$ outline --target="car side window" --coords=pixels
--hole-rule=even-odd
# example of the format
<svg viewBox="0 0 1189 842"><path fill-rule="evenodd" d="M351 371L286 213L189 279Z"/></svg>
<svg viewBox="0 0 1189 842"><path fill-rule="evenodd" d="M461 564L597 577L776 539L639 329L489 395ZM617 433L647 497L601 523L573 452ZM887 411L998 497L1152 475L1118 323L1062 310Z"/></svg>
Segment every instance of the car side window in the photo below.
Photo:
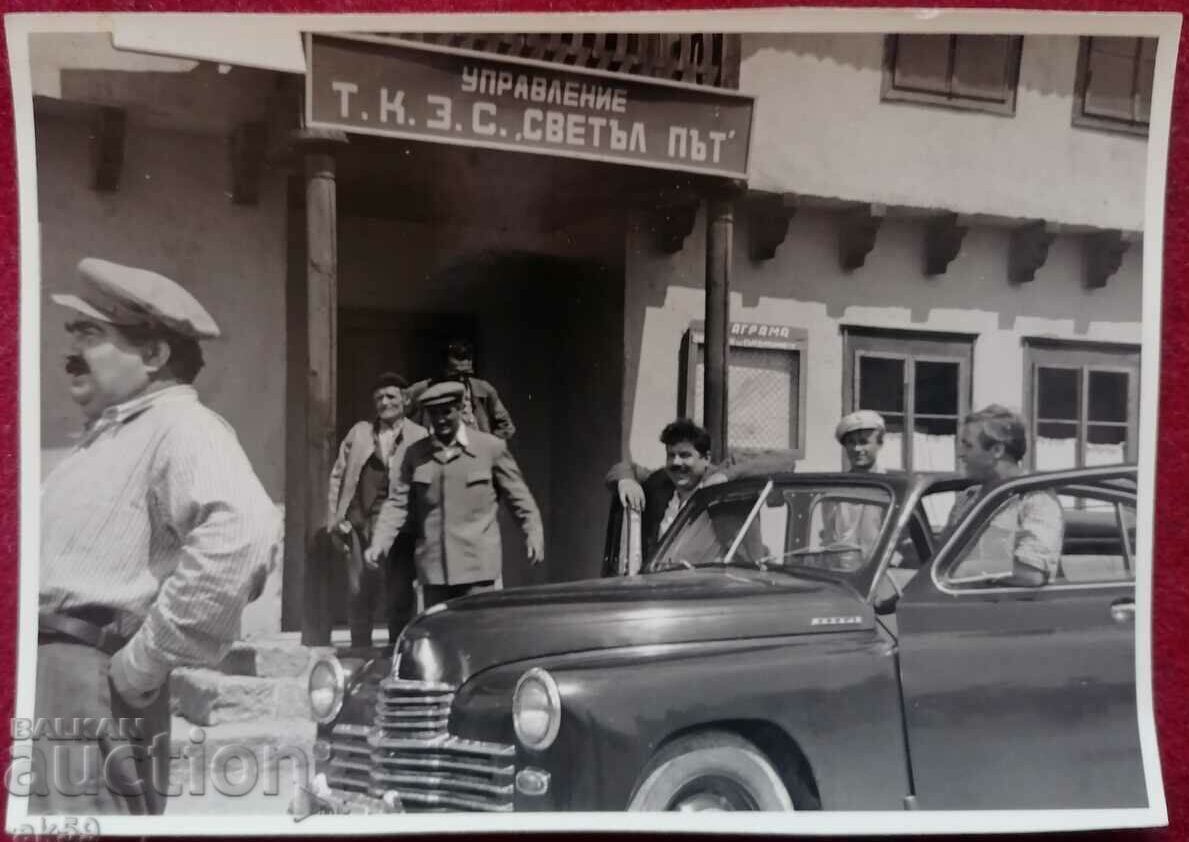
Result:
<svg viewBox="0 0 1189 842"><path fill-rule="evenodd" d="M1049 489L1034 489L1009 496L985 521L961 551L956 562L949 567L944 577L948 586L961 589L995 587L1049 587L1084 584L1134 581L1134 535L1135 511L1133 502L1088 488L1062 487Z"/></svg>

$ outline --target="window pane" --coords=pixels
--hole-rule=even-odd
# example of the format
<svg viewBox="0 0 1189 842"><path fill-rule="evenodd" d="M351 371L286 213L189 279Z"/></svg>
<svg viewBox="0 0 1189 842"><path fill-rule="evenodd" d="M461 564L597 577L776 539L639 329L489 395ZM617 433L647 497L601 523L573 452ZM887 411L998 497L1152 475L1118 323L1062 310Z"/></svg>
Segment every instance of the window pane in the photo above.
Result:
<svg viewBox="0 0 1189 842"><path fill-rule="evenodd" d="M1114 504L1088 497L1062 494L1060 498L1063 506L1064 532L1060 563L1053 584L1078 584L1096 582L1129 581L1135 576L1128 564L1118 518ZM1129 525L1134 523L1134 507L1124 506L1123 522Z"/></svg>
<svg viewBox="0 0 1189 842"><path fill-rule="evenodd" d="M1078 428L1076 424L1046 422L1037 425L1035 461L1037 470L1055 470L1077 467L1077 440Z"/></svg>
<svg viewBox="0 0 1189 842"><path fill-rule="evenodd" d="M1118 37L1096 37L1090 39L1089 58L1085 83L1084 113L1091 116L1097 116L1126 121L1134 120L1133 99L1138 39Z"/></svg>
<svg viewBox="0 0 1189 842"><path fill-rule="evenodd" d="M1078 420L1079 416L1079 385L1080 371L1075 369L1051 368L1042 366L1037 369L1037 418Z"/></svg>
<svg viewBox="0 0 1189 842"><path fill-rule="evenodd" d="M903 414L895 414L883 413L886 427L884 445L880 454L880 462L885 470L901 470L905 468L905 439L904 435L905 423Z"/></svg>
<svg viewBox="0 0 1189 842"><path fill-rule="evenodd" d="M795 446L799 390L799 354L795 350L731 346L729 353L728 425L729 447L748 449L785 449ZM695 376L693 405L688 411L695 423L703 424L704 400L704 349L699 345Z"/></svg>
<svg viewBox="0 0 1189 842"><path fill-rule="evenodd" d="M860 356L858 360L859 368L859 408L876 410L882 413L903 413L905 408L904 393L904 360L900 359L865 356Z"/></svg>
<svg viewBox="0 0 1189 842"><path fill-rule="evenodd" d="M1090 424L1087 428L1087 439L1084 462L1085 466L1094 466L1118 464L1126 461L1127 428L1123 426Z"/></svg>
<svg viewBox="0 0 1189 842"><path fill-rule="evenodd" d="M956 469L956 443L958 423L957 419L915 419L914 424L913 453L913 470L942 471L951 471Z"/></svg>
<svg viewBox="0 0 1189 842"><path fill-rule="evenodd" d="M896 57L893 75L894 88L931 92L944 94L948 93L949 47L951 35L907 35L897 35Z"/></svg>
<svg viewBox="0 0 1189 842"><path fill-rule="evenodd" d="M1012 40L1011 36L989 35L957 35L956 40L952 94L998 102L1006 102L1009 98L1008 86L1010 77L1009 64Z"/></svg>
<svg viewBox="0 0 1189 842"><path fill-rule="evenodd" d="M958 415L959 367L958 362L941 362L923 361L915 363L915 384L914 405L916 413L936 415Z"/></svg>
<svg viewBox="0 0 1189 842"><path fill-rule="evenodd" d="M1126 422L1128 401L1128 374L1124 372L1093 371L1089 371L1088 397L1088 421Z"/></svg>

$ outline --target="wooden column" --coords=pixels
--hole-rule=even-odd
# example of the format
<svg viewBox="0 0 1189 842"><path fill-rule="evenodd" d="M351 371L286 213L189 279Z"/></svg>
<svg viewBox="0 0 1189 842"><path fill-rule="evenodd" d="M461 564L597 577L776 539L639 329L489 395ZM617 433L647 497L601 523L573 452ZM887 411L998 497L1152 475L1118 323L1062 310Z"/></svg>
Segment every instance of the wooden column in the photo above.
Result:
<svg viewBox="0 0 1189 842"><path fill-rule="evenodd" d="M292 266L289 288L290 334L288 338L289 396L287 487L287 514L286 544L302 554L300 560L286 552L285 605L302 605L301 630L304 645L328 645L331 631L330 564L326 556L327 486L336 451L337 246L336 150L346 142L344 134L303 130L295 135L295 147L300 164L304 206L304 249L291 243L291 254L304 254L304 266ZM301 218L293 218L296 230Z"/></svg>
<svg viewBox="0 0 1189 842"><path fill-rule="evenodd" d="M727 422L728 376L728 335L730 280L733 247L735 191L726 187L715 187L707 197L707 226L705 284L705 313L704 422L711 439L711 459L720 462L726 456L728 436Z"/></svg>

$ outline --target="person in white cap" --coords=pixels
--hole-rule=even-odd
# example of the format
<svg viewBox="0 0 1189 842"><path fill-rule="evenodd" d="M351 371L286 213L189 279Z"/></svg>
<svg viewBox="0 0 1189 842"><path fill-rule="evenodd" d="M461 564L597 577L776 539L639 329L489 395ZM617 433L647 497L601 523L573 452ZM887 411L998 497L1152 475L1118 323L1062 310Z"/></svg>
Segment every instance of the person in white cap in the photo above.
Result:
<svg viewBox="0 0 1189 842"><path fill-rule="evenodd" d="M850 471L883 473L879 458L883 446L886 429L885 421L879 413L871 410L858 410L843 417L835 427L835 437L846 453Z"/></svg>
<svg viewBox="0 0 1189 842"><path fill-rule="evenodd" d="M138 723L136 729L97 729L80 740L47 733L34 746L30 812L80 815L161 813L164 809L170 759L168 679L175 666L217 664L237 636L243 607L258 592L279 534L277 513L228 423L200 402L192 383L204 364L199 341L217 337L220 330L202 305L174 281L153 272L87 257L77 267L85 288L81 295L55 294L52 300L70 310L66 363L70 393L88 422L75 448L45 479L42 490L37 676L34 710L37 721Z"/></svg>
<svg viewBox="0 0 1189 842"><path fill-rule="evenodd" d="M883 519L883 508L872 504L844 501L826 501L823 505L821 539L824 546L845 545L859 547L865 558L877 542ZM869 410L859 410L842 417L835 429L835 438L843 448L848 460L850 473L883 473L878 457L883 445L886 428L885 421L879 413Z"/></svg>

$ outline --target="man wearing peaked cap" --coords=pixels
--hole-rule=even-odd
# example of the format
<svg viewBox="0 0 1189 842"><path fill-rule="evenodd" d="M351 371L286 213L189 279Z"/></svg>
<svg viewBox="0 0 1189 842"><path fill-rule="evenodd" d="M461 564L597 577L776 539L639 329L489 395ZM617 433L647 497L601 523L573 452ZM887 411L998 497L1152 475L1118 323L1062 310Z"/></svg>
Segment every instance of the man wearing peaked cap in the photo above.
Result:
<svg viewBox="0 0 1189 842"><path fill-rule="evenodd" d="M821 540L824 545L846 545L858 547L866 554L875 546L882 525L883 511L877 506L845 501L825 501L822 507L822 527ZM836 425L835 438L843 448L849 464L849 471L856 473L884 473L879 461L879 455L883 445L886 428L883 416L871 410L859 410L844 416Z"/></svg>
<svg viewBox="0 0 1189 842"><path fill-rule="evenodd" d="M835 437L846 453L850 470L860 472L874 472L879 473L883 471L879 463L879 455L882 448L886 429L885 421L879 413L871 410L858 410L844 416L837 424L835 430Z"/></svg>
<svg viewBox="0 0 1189 842"><path fill-rule="evenodd" d="M192 383L204 364L199 342L220 335L215 321L197 300L172 280L153 272L88 257L77 266L84 288L79 295L55 294L52 299L68 312L66 370L71 395L88 421L77 446L45 479L42 487L39 616L35 714L39 721L140 721L136 734L94 734L82 740L47 733L34 745L31 814L160 814L168 781L170 711L167 680L173 667L217 664L237 636L242 608L258 591L279 532L277 514L228 423L200 402ZM94 778L66 788L59 783L78 779L81 769Z"/></svg>
<svg viewBox="0 0 1189 842"><path fill-rule="evenodd" d="M429 419L430 437L409 444L399 465L392 465L388 496L381 508L366 557L373 565L389 551L397 534L410 525L416 536L414 554L418 580L422 583L426 607L467 594L497 588L502 578L501 540L498 519L499 499L506 499L524 532L530 564L540 564L544 558L544 536L540 512L504 439L467 426L461 418L465 385L454 380L431 384L421 393L419 402Z"/></svg>

